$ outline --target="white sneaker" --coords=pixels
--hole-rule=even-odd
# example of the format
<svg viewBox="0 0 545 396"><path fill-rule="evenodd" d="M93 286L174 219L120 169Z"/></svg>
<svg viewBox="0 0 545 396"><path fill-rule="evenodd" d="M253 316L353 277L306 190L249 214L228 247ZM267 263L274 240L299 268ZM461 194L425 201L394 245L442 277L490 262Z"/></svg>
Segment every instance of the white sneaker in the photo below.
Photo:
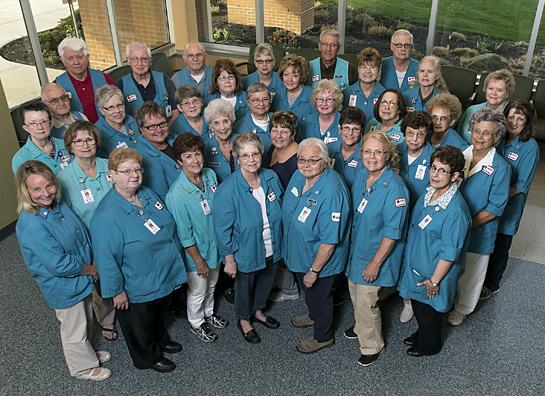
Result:
<svg viewBox="0 0 545 396"><path fill-rule="evenodd" d="M278 303L291 300L297 300L299 297L299 293L292 295L287 294L279 290L275 292L274 292L269 295L268 300L272 302Z"/></svg>
<svg viewBox="0 0 545 396"><path fill-rule="evenodd" d="M489 299L492 295L496 294L500 290L492 291L487 288L488 287L483 286L479 299L481 300L485 300Z"/></svg>
<svg viewBox="0 0 545 396"><path fill-rule="evenodd" d="M464 315L455 310L454 310L448 315L447 320L447 324L454 326L458 326L458 325L462 324L465 319L466 315Z"/></svg>
<svg viewBox="0 0 545 396"><path fill-rule="evenodd" d="M102 367L98 367L88 370L86 373L76 376L76 378L80 379L96 381L102 381L110 377L111 373L111 370Z"/></svg>
<svg viewBox="0 0 545 396"><path fill-rule="evenodd" d="M404 307L400 316L400 322L403 323L407 323L413 318L414 314L412 306L410 299L403 299L404 305Z"/></svg>

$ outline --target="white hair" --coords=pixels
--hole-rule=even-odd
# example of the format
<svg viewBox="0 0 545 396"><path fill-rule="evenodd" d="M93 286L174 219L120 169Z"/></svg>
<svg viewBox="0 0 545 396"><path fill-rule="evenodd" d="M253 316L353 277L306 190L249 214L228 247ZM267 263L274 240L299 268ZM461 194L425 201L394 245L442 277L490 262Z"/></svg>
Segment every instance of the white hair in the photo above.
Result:
<svg viewBox="0 0 545 396"><path fill-rule="evenodd" d="M43 101L44 99L44 92L45 92L51 88L55 87L59 87L65 92L66 92L64 88L60 85L55 83L50 82L42 86L41 91L41 97Z"/></svg>
<svg viewBox="0 0 545 396"><path fill-rule="evenodd" d="M198 45L203 52L204 53L206 53L206 51L203 45L200 43L196 41L191 41L193 42L188 42L184 48L184 53L187 52L190 45L194 44Z"/></svg>
<svg viewBox="0 0 545 396"><path fill-rule="evenodd" d="M299 143L297 155L299 156L300 152L303 147L318 147L320 150L320 154L321 158L324 162L324 164L328 165L329 163L329 154L328 149L325 143L321 140L317 138L306 138L308 139L304 139L301 143Z"/></svg>
<svg viewBox="0 0 545 396"><path fill-rule="evenodd" d="M151 58L152 57L150 48L144 44L140 42L132 42L126 46L126 55L127 59L129 58L131 50L141 48L145 48L147 52L149 58Z"/></svg>
<svg viewBox="0 0 545 396"><path fill-rule="evenodd" d="M60 57L64 59L64 50L69 49L76 52L83 51L85 57L88 55L88 47L86 43L82 40L78 38L72 37L67 37L62 40L58 47L58 52Z"/></svg>

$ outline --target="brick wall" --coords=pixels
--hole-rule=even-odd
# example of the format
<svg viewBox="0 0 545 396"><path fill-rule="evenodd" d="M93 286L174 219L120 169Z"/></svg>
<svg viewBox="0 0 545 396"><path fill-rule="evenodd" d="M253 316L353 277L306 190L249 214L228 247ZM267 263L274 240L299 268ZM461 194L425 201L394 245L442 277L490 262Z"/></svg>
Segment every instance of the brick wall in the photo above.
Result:
<svg viewBox="0 0 545 396"><path fill-rule="evenodd" d="M114 2L122 52L125 59L125 46L131 42L136 41L143 42L152 49L168 42L168 31L165 4L164 0L115 0ZM78 0L85 35L85 39L89 49L90 59L92 68L103 69L115 65L115 61L106 5L104 0Z"/></svg>
<svg viewBox="0 0 545 396"><path fill-rule="evenodd" d="M289 30L297 34L301 34L314 26L314 0L264 0L264 22L266 27L277 27L283 29ZM228 12L228 22L249 25L255 25L255 0L227 0Z"/></svg>

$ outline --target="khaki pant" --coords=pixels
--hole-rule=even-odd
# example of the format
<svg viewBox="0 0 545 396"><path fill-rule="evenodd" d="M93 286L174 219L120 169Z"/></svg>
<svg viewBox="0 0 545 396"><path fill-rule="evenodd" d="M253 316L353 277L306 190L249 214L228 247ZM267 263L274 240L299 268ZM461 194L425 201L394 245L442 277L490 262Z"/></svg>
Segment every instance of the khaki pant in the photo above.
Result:
<svg viewBox="0 0 545 396"><path fill-rule="evenodd" d="M98 322L100 326L108 326L115 323L115 311L112 298L108 298L104 299L101 296L100 286L100 282L95 282L93 291L92 295L94 311Z"/></svg>
<svg viewBox="0 0 545 396"><path fill-rule="evenodd" d="M468 315L473 312L479 300L480 295L483 286L487 271L490 254L480 254L468 252L466 256L465 264L463 272L458 281L457 292L454 303L455 310L464 315Z"/></svg>
<svg viewBox="0 0 545 396"><path fill-rule="evenodd" d="M379 294L381 287L375 286L369 286L355 283L349 280L349 290L354 309L355 323L354 331L358 336L361 354L366 355L371 355L376 354L382 351L385 345L382 332L382 326L381 313L378 306Z"/></svg>

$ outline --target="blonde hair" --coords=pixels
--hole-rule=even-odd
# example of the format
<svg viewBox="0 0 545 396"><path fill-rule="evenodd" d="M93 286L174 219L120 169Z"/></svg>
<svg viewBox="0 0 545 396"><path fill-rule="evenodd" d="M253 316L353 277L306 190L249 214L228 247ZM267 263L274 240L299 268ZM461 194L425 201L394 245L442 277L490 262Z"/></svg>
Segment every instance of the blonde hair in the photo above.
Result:
<svg viewBox="0 0 545 396"><path fill-rule="evenodd" d="M137 162L142 166L142 155L136 150L132 148L125 147L125 148L121 147L113 150L110 154L108 161L108 168L111 170L117 171L118 166L122 163L129 160L133 160Z"/></svg>
<svg viewBox="0 0 545 396"><path fill-rule="evenodd" d="M393 143L387 134L384 132L376 130L368 133L364 135L361 141L361 151L363 155L363 152L365 143L370 139L374 139L380 142L388 155L388 163L393 170L399 173L399 164L400 158L398 153Z"/></svg>
<svg viewBox="0 0 545 396"><path fill-rule="evenodd" d="M337 84L334 80L327 79L323 79L318 83L316 87L313 91L311 97L311 105L317 110L317 95L323 92L330 92L333 94L336 106L335 111L339 112L342 108L343 102L343 95L340 89Z"/></svg>
<svg viewBox="0 0 545 396"><path fill-rule="evenodd" d="M56 189L56 193L52 203L54 206L58 205L61 199L61 191L60 184L57 178L50 168L42 162L34 160L30 160L23 163L18 169L16 173L16 182L17 198L18 202L17 207L17 213L20 214L24 211L31 213L38 214L39 212L39 205L34 202L30 196L26 183L27 179L32 175L40 175L52 183Z"/></svg>

